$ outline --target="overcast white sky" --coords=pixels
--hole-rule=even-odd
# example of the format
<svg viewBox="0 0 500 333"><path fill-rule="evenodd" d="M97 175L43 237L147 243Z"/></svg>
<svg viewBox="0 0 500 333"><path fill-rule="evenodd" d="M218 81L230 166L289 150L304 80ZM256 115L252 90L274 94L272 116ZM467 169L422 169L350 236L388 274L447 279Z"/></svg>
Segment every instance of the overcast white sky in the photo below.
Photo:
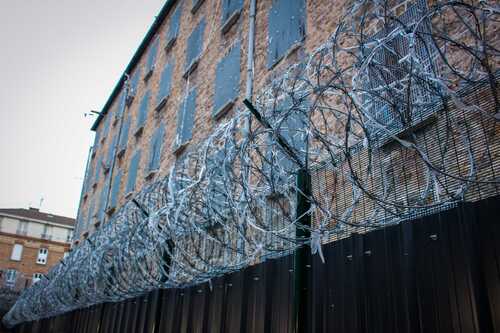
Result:
<svg viewBox="0 0 500 333"><path fill-rule="evenodd" d="M93 138L90 128L94 118L83 117L90 110L100 110L154 19L165 0L28 0L16 1L0 0L0 173L0 208L19 208L38 207L40 198L43 197L42 211L75 217L78 204L88 150Z"/></svg>

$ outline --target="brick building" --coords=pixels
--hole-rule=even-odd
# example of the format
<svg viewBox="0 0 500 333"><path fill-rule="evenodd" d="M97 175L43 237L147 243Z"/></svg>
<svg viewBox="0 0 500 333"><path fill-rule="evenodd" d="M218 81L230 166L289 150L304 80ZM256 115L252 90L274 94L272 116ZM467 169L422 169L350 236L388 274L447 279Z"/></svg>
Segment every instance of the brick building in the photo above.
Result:
<svg viewBox="0 0 500 333"><path fill-rule="evenodd" d="M47 274L51 268L61 260L70 249L71 241L73 237L74 219L42 212L35 208L27 209L0 209L0 264L1 276L0 280L1 286L17 290L30 286L32 282L41 279L43 275Z"/></svg>
<svg viewBox="0 0 500 333"><path fill-rule="evenodd" d="M77 218L76 239L95 229L144 186L167 175L172 165L192 146L208 135L217 125L231 117L234 108L240 106L243 98L262 88L291 65L304 58L330 35L337 25L342 2L296 0L292 1L257 1L253 58L248 59L249 31L251 24L250 1L188 1L167 1L114 89L92 128L96 132L94 145L91 149ZM131 90L126 92L125 83L128 76Z"/></svg>

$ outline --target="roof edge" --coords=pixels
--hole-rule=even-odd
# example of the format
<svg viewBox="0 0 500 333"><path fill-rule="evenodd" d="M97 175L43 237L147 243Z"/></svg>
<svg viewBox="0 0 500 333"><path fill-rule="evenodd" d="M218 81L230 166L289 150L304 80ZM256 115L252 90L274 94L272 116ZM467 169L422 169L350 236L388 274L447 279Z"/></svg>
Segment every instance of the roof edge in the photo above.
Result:
<svg viewBox="0 0 500 333"><path fill-rule="evenodd" d="M94 132L97 128L104 115L108 113L109 108L113 102L115 98L119 95L121 89L125 81L126 74L130 74L137 64L144 53L149 43L153 38L156 33L167 15L170 11L177 0L167 0L156 17L148 31L138 47L123 73L120 77L112 92L91 128Z"/></svg>

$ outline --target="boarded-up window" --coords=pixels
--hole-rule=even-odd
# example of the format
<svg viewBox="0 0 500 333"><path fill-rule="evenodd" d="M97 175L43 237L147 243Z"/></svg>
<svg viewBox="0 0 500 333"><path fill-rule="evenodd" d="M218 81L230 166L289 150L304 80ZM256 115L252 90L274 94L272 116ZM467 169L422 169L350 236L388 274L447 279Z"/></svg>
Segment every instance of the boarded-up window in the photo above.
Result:
<svg viewBox="0 0 500 333"><path fill-rule="evenodd" d="M118 138L117 139L118 134L115 134L108 148L107 154L106 167L107 168L109 169L111 167L113 159L114 159L115 149L117 144Z"/></svg>
<svg viewBox="0 0 500 333"><path fill-rule="evenodd" d="M104 220L106 207L106 203L108 191L109 179L104 185L101 190L101 193L99 199L99 206L97 214L97 220L102 223Z"/></svg>
<svg viewBox="0 0 500 333"><path fill-rule="evenodd" d="M159 169L161 160L161 154L165 133L165 129L164 124L160 124L159 128L155 132L152 138L151 138L149 158L148 165L148 170L150 171Z"/></svg>
<svg viewBox="0 0 500 333"><path fill-rule="evenodd" d="M133 74L130 79L130 85L129 96L134 96L136 95L139 82L139 80L141 72L141 68L139 67L138 67Z"/></svg>
<svg viewBox="0 0 500 333"><path fill-rule="evenodd" d="M116 208L118 201L119 194L121 182L122 177L123 173L121 170L118 170L114 177L111 190L111 194L110 201L108 205L108 209L115 208Z"/></svg>
<svg viewBox="0 0 500 333"><path fill-rule="evenodd" d="M141 151L140 149L136 151L136 152L132 158L129 167L128 172L126 189L125 191L127 194L133 192L135 189L136 182L139 165L141 158Z"/></svg>
<svg viewBox="0 0 500 333"><path fill-rule="evenodd" d="M196 99L197 93L194 87L188 94L183 101L177 114L176 144L176 146L180 146L190 140L192 136L192 130L194 122L194 118L196 109Z"/></svg>
<svg viewBox="0 0 500 333"><path fill-rule="evenodd" d="M297 102L294 104L288 98L279 102L268 116L268 118L274 128L294 151L297 158L304 163L305 159L306 136L307 122L306 110L307 106L307 102ZM298 166L294 159L279 145L275 137L270 135L269 139L270 147L267 156L269 163L266 167L270 181L273 187L272 191L281 191L283 186L287 187L291 182L295 181L295 173L298 168Z"/></svg>
<svg viewBox="0 0 500 333"><path fill-rule="evenodd" d="M119 143L119 149L122 150L126 149L128 143L128 139L131 121L130 117L127 117L122 126Z"/></svg>
<svg viewBox="0 0 500 333"><path fill-rule="evenodd" d="M169 26L167 34L167 46L171 46L178 36L179 32L180 24L180 20L182 12L182 1L177 7L172 15L170 19Z"/></svg>
<svg viewBox="0 0 500 333"><path fill-rule="evenodd" d="M203 45L203 36L206 24L203 18L196 27L191 34L188 39L186 54L186 70L191 67L193 63L197 61L201 54L202 49Z"/></svg>
<svg viewBox="0 0 500 333"><path fill-rule="evenodd" d="M305 36L306 16L305 0L273 0L268 16L268 40L269 44L268 51L268 67L272 67L277 62L287 53L291 46L303 40Z"/></svg>
<svg viewBox="0 0 500 333"><path fill-rule="evenodd" d="M429 112L433 112L434 107L439 103L434 92L436 88L431 86L427 81L414 79L408 89L401 89L399 94L395 89L386 89L396 83L407 81L410 73L419 71L432 72L437 71L434 61L437 51L430 35L430 25L428 21L422 19L422 15L426 10L427 5L426 1L420 0L408 5L407 10L396 19L389 22L376 33L364 41L365 47L361 48L363 58L372 57L364 73L360 73L360 77L364 86L363 90L368 91L363 97L364 105L376 121L382 124L390 131L397 131L422 119ZM403 32L408 30L412 31L416 29L413 48L415 52L410 57L410 35ZM380 131L379 126L368 122L367 127L372 130L370 134L377 137ZM411 108L407 108L409 97ZM418 28L414 28L418 22Z"/></svg>
<svg viewBox="0 0 500 333"><path fill-rule="evenodd" d="M222 24L226 23L229 19L235 12L239 12L242 8L243 4L243 0L222 0Z"/></svg>
<svg viewBox="0 0 500 333"><path fill-rule="evenodd" d="M109 131L111 114L108 111L108 113L104 115L103 119L101 121L102 131L101 136L101 140L104 140L107 136Z"/></svg>
<svg viewBox="0 0 500 333"><path fill-rule="evenodd" d="M141 101L138 112L137 119L136 129L138 129L144 126L147 119L149 104L150 96L150 92L148 89L144 95Z"/></svg>
<svg viewBox="0 0 500 333"><path fill-rule="evenodd" d="M240 44L238 41L230 51L219 63L216 70L216 75L214 97L214 105L213 114L216 115L223 111L226 105L236 99L239 93L240 79Z"/></svg>
<svg viewBox="0 0 500 333"><path fill-rule="evenodd" d="M92 199L91 203L90 203L88 211L86 224L82 231L88 228L93 222L94 215L95 205L94 199Z"/></svg>
<svg viewBox="0 0 500 333"><path fill-rule="evenodd" d="M157 54L158 52L159 42L159 38L156 38L151 45L149 50L148 53L147 63L147 67L146 67L148 71L153 71L155 66Z"/></svg>
<svg viewBox="0 0 500 333"><path fill-rule="evenodd" d="M174 61L172 60L168 62L167 62L162 72L160 82L160 86L158 92L157 99L156 104L157 102L157 105L164 99L168 97L170 93L172 76L173 71L174 67Z"/></svg>
<svg viewBox="0 0 500 333"><path fill-rule="evenodd" d="M103 159L101 155L96 161L95 170L95 174L93 180L94 184L98 183L98 182L100 178L100 174L102 169L101 170L102 165L102 161Z"/></svg>

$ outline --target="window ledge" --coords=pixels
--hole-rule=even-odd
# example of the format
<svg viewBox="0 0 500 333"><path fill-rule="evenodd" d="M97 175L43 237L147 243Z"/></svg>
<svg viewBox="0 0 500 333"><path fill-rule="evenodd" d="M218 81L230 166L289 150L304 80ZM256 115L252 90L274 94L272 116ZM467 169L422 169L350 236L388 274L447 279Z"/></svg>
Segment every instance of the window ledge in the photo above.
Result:
<svg viewBox="0 0 500 333"><path fill-rule="evenodd" d="M127 146L123 147L121 147L117 153L117 157L119 158L123 157L124 153L125 154Z"/></svg>
<svg viewBox="0 0 500 333"><path fill-rule="evenodd" d="M194 59L184 72L183 77L185 79L197 68L200 58L201 57L198 57Z"/></svg>
<svg viewBox="0 0 500 333"><path fill-rule="evenodd" d="M115 212L116 208L117 207L110 207L106 210L106 214L110 216Z"/></svg>
<svg viewBox="0 0 500 333"><path fill-rule="evenodd" d="M221 32L223 35L226 34L237 21L240 16L241 12L241 10L236 10L238 11L233 12L231 16L224 22L221 28Z"/></svg>
<svg viewBox="0 0 500 333"><path fill-rule="evenodd" d="M176 42L177 38L177 36L173 36L175 37L170 38L170 40L168 40L166 45L164 49L167 54L171 49L172 49Z"/></svg>
<svg viewBox="0 0 500 333"><path fill-rule="evenodd" d="M438 120L436 112L435 112L418 121L414 121L412 125L400 129L394 130L389 134L385 134L380 137L378 146L376 147L383 148L388 146L397 140L394 137L394 136L400 139L405 139L408 135L416 132L434 123Z"/></svg>
<svg viewBox="0 0 500 333"><path fill-rule="evenodd" d="M127 195L126 193L124 197L126 198L124 199L129 199L133 196L134 192L132 191L128 192Z"/></svg>
<svg viewBox="0 0 500 333"><path fill-rule="evenodd" d="M97 229L101 226L101 221L98 221L94 223L94 228Z"/></svg>
<svg viewBox="0 0 500 333"><path fill-rule="evenodd" d="M235 103L235 99L234 99L225 103L224 105L214 112L212 116L213 120L218 120L228 113Z"/></svg>
<svg viewBox="0 0 500 333"><path fill-rule="evenodd" d="M192 6L191 11L192 12L190 13L195 14L198 9L200 8L204 1L205 0L199 0Z"/></svg>
<svg viewBox="0 0 500 333"><path fill-rule="evenodd" d="M142 126L138 127L134 133L134 136L139 137L141 136L144 130L144 125L140 125Z"/></svg>
<svg viewBox="0 0 500 333"><path fill-rule="evenodd" d="M176 143L173 147L173 153L176 155L178 155L183 152L190 142L190 140L188 140L182 143Z"/></svg>
<svg viewBox="0 0 500 333"><path fill-rule="evenodd" d="M154 66L152 66L145 75L144 78L144 82L148 82L148 81L152 75L154 71Z"/></svg>
<svg viewBox="0 0 500 333"><path fill-rule="evenodd" d="M166 104L168 100L169 96L168 94L167 96L163 97L160 101L155 108L155 111L159 112Z"/></svg>
<svg viewBox="0 0 500 333"><path fill-rule="evenodd" d="M275 61L272 65L268 67L268 70L272 70L273 69L280 63L285 59L287 59L294 53L304 45L304 44L303 40L299 41L298 41L291 45L287 52L283 55L275 60Z"/></svg>
<svg viewBox="0 0 500 333"><path fill-rule="evenodd" d="M134 94L131 94L127 96L127 98L126 102L127 106L129 106L133 103L135 96Z"/></svg>
<svg viewBox="0 0 500 333"><path fill-rule="evenodd" d="M146 180L150 180L157 174L158 170L159 169L153 169L155 170L150 170L145 177Z"/></svg>

